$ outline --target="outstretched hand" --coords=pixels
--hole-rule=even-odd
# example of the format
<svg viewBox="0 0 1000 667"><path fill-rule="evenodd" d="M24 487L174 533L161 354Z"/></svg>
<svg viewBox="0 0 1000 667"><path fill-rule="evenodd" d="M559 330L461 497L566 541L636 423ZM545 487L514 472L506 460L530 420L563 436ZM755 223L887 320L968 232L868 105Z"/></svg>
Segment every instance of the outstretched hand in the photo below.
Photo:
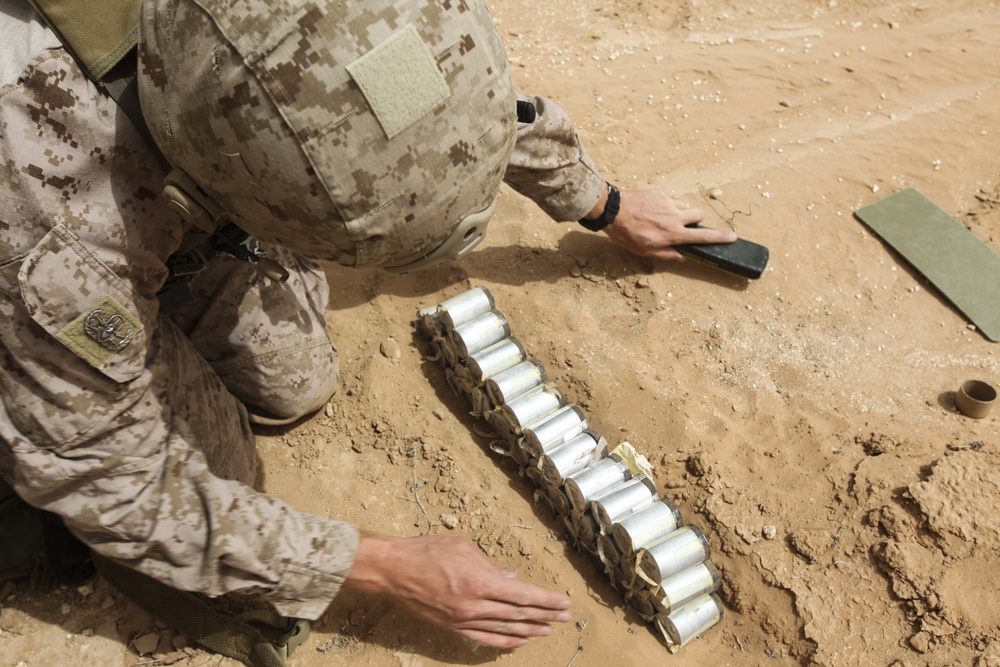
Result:
<svg viewBox="0 0 1000 667"><path fill-rule="evenodd" d="M683 260L683 256L673 247L680 244L699 243L729 243L738 239L733 231L686 227L703 220L704 212L662 190L636 190L622 193L620 210L615 221L603 230L615 244L635 255L668 260Z"/></svg>
<svg viewBox="0 0 1000 667"><path fill-rule="evenodd" d="M549 635L549 623L570 621L568 610L570 602L566 596L517 580L515 574L498 569L467 540L455 537L427 536L404 538L385 537L362 533L355 562L344 585L353 590L384 595L417 616L454 631L478 643L501 648L512 648L525 644L528 638Z"/></svg>

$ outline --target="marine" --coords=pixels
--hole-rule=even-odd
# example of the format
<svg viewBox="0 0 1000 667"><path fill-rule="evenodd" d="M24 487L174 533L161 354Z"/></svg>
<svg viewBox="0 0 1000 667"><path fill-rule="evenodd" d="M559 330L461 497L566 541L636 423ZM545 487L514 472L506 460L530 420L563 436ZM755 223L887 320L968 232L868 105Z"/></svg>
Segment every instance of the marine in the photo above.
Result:
<svg viewBox="0 0 1000 667"><path fill-rule="evenodd" d="M606 182L580 143L567 115L552 100L516 92L496 27L480 0L370 0L359 4L319 0L142 0L134 55L143 122L137 125L25 2L1 0L0 10L0 332L0 476L25 502L60 516L69 530L99 556L180 590L218 597L235 591L258 594L286 617L317 619L343 588L386 596L413 613L482 644L511 648L548 633L550 624L569 620L567 597L518 580L459 537L385 537L333 518L303 514L259 490L253 424L289 424L321 408L336 391L338 352L325 329L329 288L320 261L412 272L465 255L484 233L502 182L534 201L555 221L578 221L634 254L678 260L677 243L733 242L733 233L687 228L704 214L663 190L621 192ZM518 101L534 107L535 122L518 122Z"/></svg>

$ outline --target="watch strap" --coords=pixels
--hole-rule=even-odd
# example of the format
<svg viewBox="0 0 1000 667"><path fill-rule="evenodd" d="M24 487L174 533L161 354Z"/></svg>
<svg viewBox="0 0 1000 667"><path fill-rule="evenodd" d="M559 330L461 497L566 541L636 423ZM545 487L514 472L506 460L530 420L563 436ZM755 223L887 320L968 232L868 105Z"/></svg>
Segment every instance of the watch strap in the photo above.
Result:
<svg viewBox="0 0 1000 667"><path fill-rule="evenodd" d="M608 195L603 212L597 219L590 219L584 218L579 220L579 224L591 231L597 232L602 230L609 225L613 223L619 212L621 200L621 193L617 188L609 183L608 186Z"/></svg>

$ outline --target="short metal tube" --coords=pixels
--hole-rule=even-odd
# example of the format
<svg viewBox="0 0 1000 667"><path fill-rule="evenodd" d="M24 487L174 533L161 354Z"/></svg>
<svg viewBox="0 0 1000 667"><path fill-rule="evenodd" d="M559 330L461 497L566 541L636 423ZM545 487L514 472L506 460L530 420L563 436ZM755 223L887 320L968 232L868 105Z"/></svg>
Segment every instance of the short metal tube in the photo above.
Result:
<svg viewBox="0 0 1000 667"><path fill-rule="evenodd" d="M478 418L488 414L492 409L492 404L484 391L478 386L474 385L470 387L470 395L471 411L472 415Z"/></svg>
<svg viewBox="0 0 1000 667"><path fill-rule="evenodd" d="M632 473L625 462L619 457L612 455L594 462L585 469L571 475L565 479L564 486L568 497L574 509L582 511L586 509L592 499L616 487L625 481L631 479Z"/></svg>
<svg viewBox="0 0 1000 667"><path fill-rule="evenodd" d="M649 505L659 499L655 486L652 480L641 474L595 497L591 502L591 509L603 533L611 533L615 521Z"/></svg>
<svg viewBox="0 0 1000 667"><path fill-rule="evenodd" d="M669 615L663 614L658 614L656 619L668 641L672 643L670 650L674 652L718 623L724 615L723 606L717 595L713 593L694 600Z"/></svg>
<svg viewBox="0 0 1000 667"><path fill-rule="evenodd" d="M590 545L596 545L597 536L599 535L599 527L591 512L588 511L575 515L576 523L576 530L579 542L584 542Z"/></svg>
<svg viewBox="0 0 1000 667"><path fill-rule="evenodd" d="M555 412L544 420L532 424L524 430L525 448L533 457L541 457L546 451L564 443L583 432L587 429L588 424L580 408L574 405L568 405Z"/></svg>
<svg viewBox="0 0 1000 667"><path fill-rule="evenodd" d="M510 446L510 455L519 466L525 467L529 466L530 458L523 447L523 439L519 438Z"/></svg>
<svg viewBox="0 0 1000 667"><path fill-rule="evenodd" d="M568 500L565 494L560 487L546 486L544 488L548 496L555 514L561 517L569 514L571 508Z"/></svg>
<svg viewBox="0 0 1000 667"><path fill-rule="evenodd" d="M672 532L682 525L681 513L673 503L666 499L660 499L650 505L617 520L612 527L612 535L623 554L634 558L637 551L651 544ZM569 491L567 482L567 494Z"/></svg>
<svg viewBox="0 0 1000 667"><path fill-rule="evenodd" d="M618 567L620 559L620 555L617 548L610 537L606 535L598 535L596 544L599 557L605 568L605 572L609 574Z"/></svg>
<svg viewBox="0 0 1000 667"><path fill-rule="evenodd" d="M565 405L565 399L561 392L552 384L541 386L501 407L497 411L503 413L513 432L520 434L526 426L542 419Z"/></svg>
<svg viewBox="0 0 1000 667"><path fill-rule="evenodd" d="M443 335L441 323L438 316L439 312L437 306L421 309L417 313L417 324L419 332L427 339L432 340L439 338Z"/></svg>
<svg viewBox="0 0 1000 667"><path fill-rule="evenodd" d="M531 390L547 382L548 378L543 366L535 359L521 360L516 364L497 373L487 378L484 383L485 388L491 399L497 405L504 405L527 393Z"/></svg>
<svg viewBox="0 0 1000 667"><path fill-rule="evenodd" d="M480 315L451 331L450 337L455 346L457 355L460 360L465 360L471 355L501 341L509 336L511 332L509 323L504 315L498 311L493 310Z"/></svg>
<svg viewBox="0 0 1000 667"><path fill-rule="evenodd" d="M539 459L539 464L543 477L549 485L560 486L566 477L587 467L593 461L606 456L607 452L607 444L603 437L591 430L587 430L565 443L554 448Z"/></svg>
<svg viewBox="0 0 1000 667"><path fill-rule="evenodd" d="M659 613L668 615L672 614L692 601L715 591L718 587L720 582L717 570L711 561L706 561L696 566L687 569L663 581L660 588L652 592L652 600Z"/></svg>
<svg viewBox="0 0 1000 667"><path fill-rule="evenodd" d="M480 351L470 355L466 361L471 379L481 386L489 378L520 363L526 359L527 354L523 346L515 337L511 336Z"/></svg>
<svg viewBox="0 0 1000 667"><path fill-rule="evenodd" d="M634 590L626 602L647 622L652 621L656 614L656 610L652 602L649 591L642 589Z"/></svg>
<svg viewBox="0 0 1000 667"><path fill-rule="evenodd" d="M577 517L573 515L572 511L563 517L563 522L566 529L566 535L571 546L575 546L578 540L577 527Z"/></svg>
<svg viewBox="0 0 1000 667"><path fill-rule="evenodd" d="M443 302L438 307L438 317L444 327L448 330L452 330L495 308L495 301L493 296L487 288L482 286L478 286Z"/></svg>
<svg viewBox="0 0 1000 667"><path fill-rule="evenodd" d="M543 487L538 487L533 494L533 498L536 504L543 505L552 515L556 515L556 511L552 504L551 500Z"/></svg>
<svg viewBox="0 0 1000 667"><path fill-rule="evenodd" d="M710 549L708 541L701 529L693 525L680 528L641 550L638 555L640 574L652 586L660 585L663 581L687 569L706 561L710 555Z"/></svg>

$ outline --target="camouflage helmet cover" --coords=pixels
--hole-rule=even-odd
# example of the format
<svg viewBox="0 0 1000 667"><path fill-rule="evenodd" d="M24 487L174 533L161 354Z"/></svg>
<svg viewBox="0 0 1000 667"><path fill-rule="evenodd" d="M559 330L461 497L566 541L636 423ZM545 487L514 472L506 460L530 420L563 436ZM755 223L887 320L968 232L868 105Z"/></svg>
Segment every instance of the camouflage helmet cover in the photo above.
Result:
<svg viewBox="0 0 1000 667"><path fill-rule="evenodd" d="M444 242L461 218L486 209L494 199L512 150L516 129L516 99L500 37L481 0L226 0L143 0L140 40L139 86L143 112L156 142L172 165L183 169L250 234L311 257L360 266L398 266L422 257Z"/></svg>

